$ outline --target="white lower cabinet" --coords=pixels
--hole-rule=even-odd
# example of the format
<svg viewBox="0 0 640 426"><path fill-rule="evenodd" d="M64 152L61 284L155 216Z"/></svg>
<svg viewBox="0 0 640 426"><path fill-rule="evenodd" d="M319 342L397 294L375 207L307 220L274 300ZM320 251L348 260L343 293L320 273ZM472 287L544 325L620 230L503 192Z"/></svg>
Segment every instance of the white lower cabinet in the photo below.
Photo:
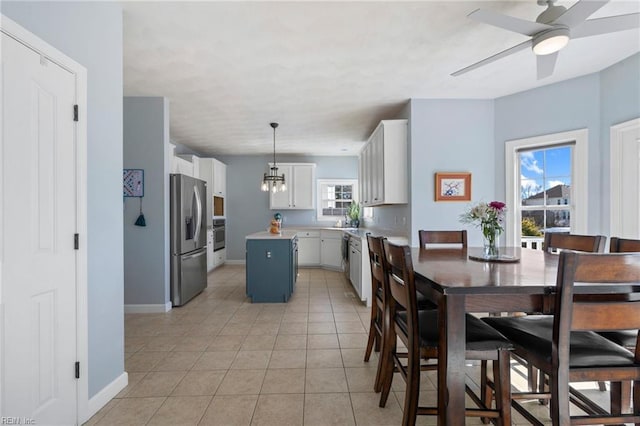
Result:
<svg viewBox="0 0 640 426"><path fill-rule="evenodd" d="M226 249L221 249L214 252L213 253L213 261L214 265L213 267L215 268L225 263L226 261Z"/></svg>
<svg viewBox="0 0 640 426"><path fill-rule="evenodd" d="M298 266L315 266L320 265L321 258L320 245L320 231L300 231L297 233L298 237Z"/></svg>
<svg viewBox="0 0 640 426"><path fill-rule="evenodd" d="M342 247L343 235L342 231L338 231L322 230L320 233L320 262L322 266L334 269L342 269Z"/></svg>

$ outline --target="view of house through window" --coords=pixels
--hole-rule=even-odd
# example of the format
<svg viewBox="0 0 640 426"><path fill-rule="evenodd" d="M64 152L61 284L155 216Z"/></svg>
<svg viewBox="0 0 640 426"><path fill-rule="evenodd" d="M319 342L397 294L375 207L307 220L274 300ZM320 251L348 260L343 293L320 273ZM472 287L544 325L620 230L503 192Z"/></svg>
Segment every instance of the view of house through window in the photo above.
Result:
<svg viewBox="0 0 640 426"><path fill-rule="evenodd" d="M569 232L571 223L572 197L572 184L571 180L572 172L572 145L562 145L543 149L525 150L519 151L520 179L520 204L522 223L522 236L541 236L546 232Z"/></svg>
<svg viewBox="0 0 640 426"><path fill-rule="evenodd" d="M344 180L328 180L318 179L318 199L317 208L318 220L335 220L345 218L348 208L352 201L357 200L357 180L348 179Z"/></svg>

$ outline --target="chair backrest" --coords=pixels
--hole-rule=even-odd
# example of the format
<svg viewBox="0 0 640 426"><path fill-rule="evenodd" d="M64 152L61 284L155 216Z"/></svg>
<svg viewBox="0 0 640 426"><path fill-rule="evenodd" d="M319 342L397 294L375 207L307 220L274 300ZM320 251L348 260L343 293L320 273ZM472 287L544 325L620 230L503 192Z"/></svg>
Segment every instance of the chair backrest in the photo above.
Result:
<svg viewBox="0 0 640 426"><path fill-rule="evenodd" d="M375 297L378 293L378 289L382 289L382 300L385 300L383 283L386 278L383 267L384 257L384 250L383 245L384 237L375 237L367 234L367 237L372 283L372 296Z"/></svg>
<svg viewBox="0 0 640 426"><path fill-rule="evenodd" d="M553 249L560 249L591 253L603 253L607 237L599 235L592 236L588 235L580 235L554 232L545 233L543 247L545 251L550 251Z"/></svg>
<svg viewBox="0 0 640 426"><path fill-rule="evenodd" d="M574 294L575 284L592 284L619 285L630 293L640 293L640 253L626 254L591 254L565 251L560 253L557 280L557 289L555 304L552 361L554 365L568 369L569 361L569 337L571 331L609 331L635 329L640 329L640 299L635 295L606 294ZM640 361L637 354L636 359Z"/></svg>
<svg viewBox="0 0 640 426"><path fill-rule="evenodd" d="M420 247L424 249L426 244L461 244L463 249L467 247L467 230L453 231L442 231L418 230Z"/></svg>
<svg viewBox="0 0 640 426"><path fill-rule="evenodd" d="M390 295L389 304L391 312L394 316L397 304L401 305L406 311L408 332L409 338L417 342L419 330L417 326L418 322L417 301L413 267L410 247L405 245L397 245L384 240L383 244L385 257L384 268L387 275L387 283Z"/></svg>
<svg viewBox="0 0 640 426"><path fill-rule="evenodd" d="M640 252L640 240L628 239L619 238L615 237L611 237L610 242L610 253L638 252Z"/></svg>

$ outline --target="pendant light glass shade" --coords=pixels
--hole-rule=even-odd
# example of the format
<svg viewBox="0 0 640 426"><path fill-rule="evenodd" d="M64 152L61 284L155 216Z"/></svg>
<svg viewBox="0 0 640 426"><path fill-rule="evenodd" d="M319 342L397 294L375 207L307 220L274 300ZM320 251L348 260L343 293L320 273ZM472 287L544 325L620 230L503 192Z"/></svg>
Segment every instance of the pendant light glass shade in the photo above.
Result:
<svg viewBox="0 0 640 426"><path fill-rule="evenodd" d="M278 191L286 191L285 177L284 173L280 175L278 173L278 169L276 161L275 142L275 133L278 123L270 123L270 125L273 129L273 164L269 170L269 174L265 173L263 179L261 186L261 190L266 192L271 188L271 192L275 193Z"/></svg>

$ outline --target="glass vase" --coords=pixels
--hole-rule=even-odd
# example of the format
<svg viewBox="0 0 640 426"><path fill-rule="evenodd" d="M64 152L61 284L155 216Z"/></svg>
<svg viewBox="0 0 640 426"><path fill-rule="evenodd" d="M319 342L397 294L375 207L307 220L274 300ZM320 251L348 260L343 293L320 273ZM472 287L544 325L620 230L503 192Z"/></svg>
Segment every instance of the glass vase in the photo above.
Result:
<svg viewBox="0 0 640 426"><path fill-rule="evenodd" d="M495 228L488 226L487 227L483 226L483 229L484 257L489 259L494 258L498 258L499 254L498 242L499 234Z"/></svg>

